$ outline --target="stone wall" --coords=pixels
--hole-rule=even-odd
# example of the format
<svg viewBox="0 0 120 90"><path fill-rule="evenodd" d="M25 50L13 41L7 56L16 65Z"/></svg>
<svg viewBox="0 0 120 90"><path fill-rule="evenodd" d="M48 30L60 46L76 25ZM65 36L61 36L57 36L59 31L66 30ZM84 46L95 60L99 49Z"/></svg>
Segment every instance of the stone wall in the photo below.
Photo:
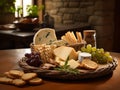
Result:
<svg viewBox="0 0 120 90"><path fill-rule="evenodd" d="M45 10L47 13L48 11L50 15L54 17L55 21L55 24L86 24L93 25L95 29L97 32L97 46L105 48L105 50L112 50L113 46L113 42L114 24L114 8L115 0L45 0L45 4L46 8Z"/></svg>

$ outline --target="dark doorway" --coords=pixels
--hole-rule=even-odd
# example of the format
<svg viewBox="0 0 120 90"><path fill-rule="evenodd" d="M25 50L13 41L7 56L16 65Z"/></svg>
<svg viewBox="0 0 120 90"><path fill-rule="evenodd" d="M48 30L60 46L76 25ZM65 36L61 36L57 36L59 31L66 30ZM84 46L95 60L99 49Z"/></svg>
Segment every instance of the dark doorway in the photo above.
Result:
<svg viewBox="0 0 120 90"><path fill-rule="evenodd" d="M115 0L115 25L114 38L114 45L113 50L117 52L120 52L120 0Z"/></svg>

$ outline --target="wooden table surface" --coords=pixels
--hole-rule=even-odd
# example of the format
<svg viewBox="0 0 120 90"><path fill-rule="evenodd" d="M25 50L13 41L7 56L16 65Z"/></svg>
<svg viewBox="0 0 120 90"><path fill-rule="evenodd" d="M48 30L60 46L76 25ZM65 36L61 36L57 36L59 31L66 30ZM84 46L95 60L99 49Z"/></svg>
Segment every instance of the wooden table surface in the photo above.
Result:
<svg viewBox="0 0 120 90"><path fill-rule="evenodd" d="M120 62L119 58L120 60L120 53L111 53L114 58L115 56L118 60L118 65L112 74L103 77L90 80L76 81L65 81L45 80L44 78L44 83L42 85L34 86L30 86L22 87L22 88L10 85L8 85L0 84L0 90L22 90L20 89L25 90L74 90L72 89L77 90L120 90ZM30 49L14 49L12 50L0 50L0 73L3 73L12 69L16 69L20 67L18 65L17 63L21 58L22 57L23 57L25 53L30 52Z"/></svg>

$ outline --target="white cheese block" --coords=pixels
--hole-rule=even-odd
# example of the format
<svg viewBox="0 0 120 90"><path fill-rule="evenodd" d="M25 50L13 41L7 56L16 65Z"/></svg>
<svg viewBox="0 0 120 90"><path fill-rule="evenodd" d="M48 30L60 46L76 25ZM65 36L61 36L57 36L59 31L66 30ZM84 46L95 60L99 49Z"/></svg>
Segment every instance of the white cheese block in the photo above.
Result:
<svg viewBox="0 0 120 90"><path fill-rule="evenodd" d="M55 30L50 28L42 28L44 29L40 29L34 36L33 39L33 43L34 45L43 44L51 44L52 42L57 40L56 33L55 35Z"/></svg>
<svg viewBox="0 0 120 90"><path fill-rule="evenodd" d="M78 60L81 62L83 59L88 58L86 59L91 59L91 54L89 53L84 52L80 52L78 55Z"/></svg>
<svg viewBox="0 0 120 90"><path fill-rule="evenodd" d="M74 69L80 66L80 63L79 62L72 59L68 61L68 65L71 66L69 67Z"/></svg>
<svg viewBox="0 0 120 90"><path fill-rule="evenodd" d="M70 59L72 59L77 60L78 56L78 55L74 48L65 46L61 46L59 47L55 49L54 49L53 53L54 51L54 55L55 55L61 59L65 61L65 60Z"/></svg>

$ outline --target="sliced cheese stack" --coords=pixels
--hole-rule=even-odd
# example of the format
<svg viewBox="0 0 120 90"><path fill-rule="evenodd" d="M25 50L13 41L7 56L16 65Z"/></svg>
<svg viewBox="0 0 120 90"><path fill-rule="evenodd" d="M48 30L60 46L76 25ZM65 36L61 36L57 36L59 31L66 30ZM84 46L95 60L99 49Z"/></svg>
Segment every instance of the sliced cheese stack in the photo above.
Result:
<svg viewBox="0 0 120 90"><path fill-rule="evenodd" d="M40 29L34 36L33 39L33 43L34 45L43 44L50 44L55 41L57 40L56 33L55 35L55 30L50 28L42 28L44 29Z"/></svg>
<svg viewBox="0 0 120 90"><path fill-rule="evenodd" d="M75 69L76 68L80 65L78 61L76 61L78 57L78 55L76 51L75 52L74 48L65 46L61 46L55 49L54 50L54 55L56 56L55 60L58 64L59 63L60 66L63 66L64 65L66 60L68 59L68 64L71 68Z"/></svg>

